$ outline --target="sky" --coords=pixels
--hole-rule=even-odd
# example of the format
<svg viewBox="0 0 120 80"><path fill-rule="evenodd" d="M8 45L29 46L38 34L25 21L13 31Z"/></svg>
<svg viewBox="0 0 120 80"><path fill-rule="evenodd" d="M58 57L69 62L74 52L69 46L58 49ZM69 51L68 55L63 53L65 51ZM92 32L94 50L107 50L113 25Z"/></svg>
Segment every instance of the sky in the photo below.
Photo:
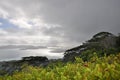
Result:
<svg viewBox="0 0 120 80"><path fill-rule="evenodd" d="M120 0L1 0L0 3L0 60L11 60L20 59L21 57L28 56L46 56L50 59L62 58L63 56L64 51L70 48L81 45L84 42L89 39L95 34L99 32L104 31L110 32L116 35L120 32Z"/></svg>

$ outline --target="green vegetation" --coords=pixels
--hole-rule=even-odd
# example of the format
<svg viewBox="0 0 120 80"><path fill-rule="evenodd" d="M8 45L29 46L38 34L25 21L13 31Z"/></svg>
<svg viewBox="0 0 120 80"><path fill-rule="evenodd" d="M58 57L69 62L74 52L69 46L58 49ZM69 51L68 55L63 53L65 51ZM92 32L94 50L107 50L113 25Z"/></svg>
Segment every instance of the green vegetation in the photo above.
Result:
<svg viewBox="0 0 120 80"><path fill-rule="evenodd" d="M76 59L74 63L70 62L65 63L59 62L50 64L48 67L44 68L40 67L36 67L28 66L23 68L22 71L18 72L17 71L12 75L1 76L0 79L1 80L120 80L120 53L116 54L112 54L108 56L100 57L97 56L97 53L96 53L92 51L87 51L86 53L84 52L85 54L93 52L94 56L90 56L89 59L90 57L89 61L85 61L85 62L80 58L75 57L77 58Z"/></svg>
<svg viewBox="0 0 120 80"><path fill-rule="evenodd" d="M91 58L95 56L94 51L98 57L102 57L106 55L107 56L109 56L111 54L115 54L119 53L119 52L118 48L113 48L105 49L101 49L100 46L98 50L97 47L96 48L92 48L84 51L78 56L81 58L85 61L89 61Z"/></svg>

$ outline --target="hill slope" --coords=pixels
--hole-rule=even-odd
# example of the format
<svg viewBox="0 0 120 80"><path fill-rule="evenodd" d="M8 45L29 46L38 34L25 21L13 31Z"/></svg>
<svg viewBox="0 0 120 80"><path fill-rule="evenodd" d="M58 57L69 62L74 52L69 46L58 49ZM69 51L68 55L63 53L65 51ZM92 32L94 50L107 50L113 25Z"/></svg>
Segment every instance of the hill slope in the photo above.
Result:
<svg viewBox="0 0 120 80"><path fill-rule="evenodd" d="M93 55L88 53L90 53L97 52L98 56L102 56L106 54L106 55L113 54L120 51L119 49L120 45L117 44L120 42L120 36L116 36L111 33L107 32L101 32L96 34L92 37L93 38L87 41L81 45L71 49L66 50L64 54L64 61L74 61L76 56L78 57L78 56L84 59L85 60L89 60L87 59L90 55L91 56Z"/></svg>

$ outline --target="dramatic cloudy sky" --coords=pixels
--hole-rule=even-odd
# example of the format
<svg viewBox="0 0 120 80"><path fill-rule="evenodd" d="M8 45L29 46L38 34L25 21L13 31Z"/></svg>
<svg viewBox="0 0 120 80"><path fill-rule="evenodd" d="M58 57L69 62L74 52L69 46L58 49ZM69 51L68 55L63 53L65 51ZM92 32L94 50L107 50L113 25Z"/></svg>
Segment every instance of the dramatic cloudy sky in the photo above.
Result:
<svg viewBox="0 0 120 80"><path fill-rule="evenodd" d="M62 58L63 56L63 51L69 48L80 45L83 42L91 38L91 36L98 32L103 31L108 31L114 34L116 34L120 32L120 0L0 0L0 60L4 60L19 59L24 56L46 56L49 58Z"/></svg>

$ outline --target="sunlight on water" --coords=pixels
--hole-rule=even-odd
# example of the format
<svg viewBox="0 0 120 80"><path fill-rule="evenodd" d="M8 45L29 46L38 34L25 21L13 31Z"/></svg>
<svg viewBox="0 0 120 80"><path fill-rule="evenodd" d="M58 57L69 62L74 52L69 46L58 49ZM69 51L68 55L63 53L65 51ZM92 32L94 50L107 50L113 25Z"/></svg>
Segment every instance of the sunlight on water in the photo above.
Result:
<svg viewBox="0 0 120 80"><path fill-rule="evenodd" d="M62 58L63 57L63 53L51 53L49 49L40 49L26 50L12 49L1 49L0 52L0 61L2 61L6 60L4 61L9 60L18 60L22 58L22 57L31 56L45 56L49 59L53 59Z"/></svg>

